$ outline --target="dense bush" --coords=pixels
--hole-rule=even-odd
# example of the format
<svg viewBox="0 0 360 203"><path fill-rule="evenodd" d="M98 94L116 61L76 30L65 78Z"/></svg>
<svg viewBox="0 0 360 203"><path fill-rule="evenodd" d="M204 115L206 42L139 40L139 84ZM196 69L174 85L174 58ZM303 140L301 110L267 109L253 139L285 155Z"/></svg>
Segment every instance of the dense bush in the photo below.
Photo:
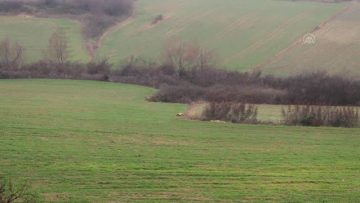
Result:
<svg viewBox="0 0 360 203"><path fill-rule="evenodd" d="M282 115L284 120L284 124L291 125L314 126L321 126L344 127L356 127L360 124L358 108L354 107L342 107L320 106L302 106L296 105L298 106L290 106L286 109L282 109Z"/></svg>
<svg viewBox="0 0 360 203"><path fill-rule="evenodd" d="M165 85L174 86L184 85L189 84L187 81L183 80L176 74L176 70L171 66L163 65L159 66L155 64L148 64L143 61L138 62L134 63L133 62L127 63L112 71L111 77L110 81L127 83L136 84L158 88Z"/></svg>
<svg viewBox="0 0 360 203"><path fill-rule="evenodd" d="M182 69L166 63L160 65L151 63L150 64L140 59L136 59L122 65L117 69L116 74L118 76L132 78L132 83L143 84L148 84L150 86L158 88L162 85L177 85L190 84L202 87L210 87L215 85L234 86L267 86L266 84L265 77L261 77L261 73L257 72L251 73L234 71L230 71L213 67L201 68L190 68ZM272 77L271 81L272 81L279 80L279 78ZM267 75L266 80L270 80L269 78Z"/></svg>
<svg viewBox="0 0 360 203"><path fill-rule="evenodd" d="M214 68L196 69L189 69L181 70L183 74L178 74L178 70L172 66L164 66L140 67L131 65L125 67L122 76L126 76L129 79L121 82L126 82L150 86L158 88L163 86L154 98L155 101L178 102L199 100L214 101L232 101L250 103L284 104L313 105L360 105L360 81L338 76L333 76L322 73L314 73L282 78L271 76L263 76L259 73L242 73L234 71L228 71ZM195 97L191 94L195 91L200 93ZM185 93L181 96L176 92L180 90Z"/></svg>
<svg viewBox="0 0 360 203"><path fill-rule="evenodd" d="M0 12L6 12L4 13L14 12L18 13L25 12L30 12L30 10L24 6L22 1L10 1L0 0Z"/></svg>
<svg viewBox="0 0 360 203"><path fill-rule="evenodd" d="M243 86L216 85L209 87L202 87L190 84L183 85L173 86L165 85L160 88L159 91L150 98L150 101L161 102L189 103L196 101L202 100L212 102L220 102L224 101L231 102L243 102L257 104L265 103L274 104L278 104L285 100L286 94L284 91L263 87Z"/></svg>
<svg viewBox="0 0 360 203"><path fill-rule="evenodd" d="M324 72L318 72L284 78L281 84L280 88L287 89L288 93L288 103L294 104L331 105L360 105L360 81L358 81L343 77L339 76L331 76Z"/></svg>
<svg viewBox="0 0 360 203"><path fill-rule="evenodd" d="M257 111L258 111L256 106L251 104L225 102L216 103L218 102L212 102L206 107L205 108L203 114L203 120L217 120L230 122L235 123L257 123Z"/></svg>
<svg viewBox="0 0 360 203"><path fill-rule="evenodd" d="M158 92L149 98L149 101L158 102L180 103L190 103L194 101L204 100L203 97L204 99L206 93L206 89L204 88L192 85L185 85L173 86L163 85Z"/></svg>

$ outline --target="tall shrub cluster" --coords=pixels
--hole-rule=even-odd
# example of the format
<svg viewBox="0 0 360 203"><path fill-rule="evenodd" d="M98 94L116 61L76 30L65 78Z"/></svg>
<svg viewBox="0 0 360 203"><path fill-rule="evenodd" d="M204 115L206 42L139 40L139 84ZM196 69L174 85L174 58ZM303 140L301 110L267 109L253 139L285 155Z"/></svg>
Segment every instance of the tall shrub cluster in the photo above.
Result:
<svg viewBox="0 0 360 203"><path fill-rule="evenodd" d="M284 124L289 125L314 126L321 126L344 127L356 127L360 125L360 121L359 112L358 108L354 107L343 107L321 106L303 106L297 105L295 106L291 106L282 109L282 115L284 120Z"/></svg>
<svg viewBox="0 0 360 203"><path fill-rule="evenodd" d="M206 107L205 108L203 114L203 120L217 120L230 122L235 123L257 123L257 114L258 110L256 106L251 104L240 103L222 102L220 103L212 102Z"/></svg>
<svg viewBox="0 0 360 203"><path fill-rule="evenodd" d="M188 103L200 100L219 102L225 101L264 104L282 104L305 105L328 105L355 106L360 105L360 81L335 75L329 75L323 72L306 74L289 77L276 77L259 73L242 73L235 71L229 71L212 67L201 69L181 69L179 75L179 70L175 67L169 65L151 66L140 66L132 64L118 71L118 77L116 81L138 84L159 88L159 91L151 99L151 101L183 103Z"/></svg>
<svg viewBox="0 0 360 203"><path fill-rule="evenodd" d="M283 78L281 82L280 88L287 89L288 93L288 103L294 104L311 105L315 104L320 105L360 105L360 95L359 93L360 81L347 78L336 75L330 75L325 72L318 72L314 73L311 73ZM312 102L316 100L316 103Z"/></svg>

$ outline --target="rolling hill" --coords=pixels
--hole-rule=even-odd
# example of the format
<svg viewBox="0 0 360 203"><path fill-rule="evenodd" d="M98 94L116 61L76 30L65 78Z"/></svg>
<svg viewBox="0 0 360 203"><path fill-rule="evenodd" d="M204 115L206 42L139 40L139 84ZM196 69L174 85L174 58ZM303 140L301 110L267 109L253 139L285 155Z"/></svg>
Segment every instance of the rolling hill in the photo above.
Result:
<svg viewBox="0 0 360 203"><path fill-rule="evenodd" d="M323 3L303 1L246 0L237 1L227 0L222 1L214 0L181 1L177 0L156 0L152 1L137 0L134 15L108 30L99 41L99 47L97 51L97 59L108 58L114 63L118 63L132 56L142 57L149 60L155 60L162 56L164 48L169 41L183 40L197 44L210 50L218 55L219 63L227 68L244 71L259 67L267 72L284 73L290 73L302 66L301 71L305 66L311 69L316 66L321 68L325 66L334 71L355 70L356 61L349 65L344 62L356 52L356 45L353 44L354 49L344 56L337 55L337 63L332 55L337 54L332 50L345 49L341 52L345 52L346 48L337 47L342 45L323 42L319 35L319 48L303 47L293 48L285 54L281 54L295 45L293 44L306 33L310 32L343 10L349 4L341 3ZM71 60L76 61L89 61L91 57L86 49L86 43L81 34L80 24L75 21L63 19L37 18L24 15L18 16L0 16L0 39L8 36L24 45L27 51L27 62L31 62L41 58L51 33L58 27L65 28L69 41ZM320 35L321 30L334 30L334 36L349 28L357 27L356 17L359 10L355 8L341 16L337 16L338 22L333 21L318 31ZM329 52L322 56L310 52L324 52L325 49ZM162 16L162 20L152 23L157 16ZM318 55L315 60L305 54L312 55ZM298 58L308 58L299 63ZM331 62L327 63L327 58L331 58ZM347 40L357 40L355 37ZM332 69L331 65L338 67ZM356 32L350 35L356 36Z"/></svg>
<svg viewBox="0 0 360 203"><path fill-rule="evenodd" d="M297 41L280 54L261 66L262 70L269 73L275 73L281 75L297 74L317 70L325 70L329 72L353 77L360 78L360 67L359 69L360 59L359 55L360 53L360 3L353 3L348 6L348 9L336 16L313 32L317 42L313 44L304 45L301 39Z"/></svg>
<svg viewBox="0 0 360 203"><path fill-rule="evenodd" d="M182 1L178 0L155 0L151 1L145 0L138 0L136 4L136 10L133 16L109 31L101 41L97 58L108 57L115 63L132 56L139 56L153 60L161 56L167 42L180 39L194 43L213 51L219 55L220 63L231 69L248 70L276 55L280 51L289 46L294 41L343 9L344 4L317 3L304 1L245 0L238 1L228 0L199 0L195 1L189 0ZM163 20L156 23L152 23L157 16L162 16Z"/></svg>

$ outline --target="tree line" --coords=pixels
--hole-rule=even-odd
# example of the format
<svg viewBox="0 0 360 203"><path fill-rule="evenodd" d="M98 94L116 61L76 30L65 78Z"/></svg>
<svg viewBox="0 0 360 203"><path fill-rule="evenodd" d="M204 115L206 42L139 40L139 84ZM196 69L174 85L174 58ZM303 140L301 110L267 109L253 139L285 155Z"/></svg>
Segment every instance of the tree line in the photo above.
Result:
<svg viewBox="0 0 360 203"><path fill-rule="evenodd" d="M160 90L147 99L151 101L162 102L189 103L201 100L211 102L240 102L256 104L282 104L303 105L360 106L360 81L337 75L331 75L324 72L317 72L285 77L279 77L271 75L265 75L260 72L244 72L232 71L218 68L214 54L198 46L182 42L170 43L165 48L163 60L159 63L150 63L141 59L131 58L125 63L115 67L105 59L88 63L70 62L69 57L68 46L64 32L60 29L51 35L48 46L44 53L44 58L32 64L24 63L25 50L23 46L6 38L0 42L0 78L53 78L98 80L136 84L153 87Z"/></svg>

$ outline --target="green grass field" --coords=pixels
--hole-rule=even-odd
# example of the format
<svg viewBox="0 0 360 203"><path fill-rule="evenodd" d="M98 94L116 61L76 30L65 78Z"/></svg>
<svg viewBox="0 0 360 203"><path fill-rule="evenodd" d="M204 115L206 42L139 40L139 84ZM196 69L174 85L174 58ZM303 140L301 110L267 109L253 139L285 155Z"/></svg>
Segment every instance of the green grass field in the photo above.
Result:
<svg viewBox="0 0 360 203"><path fill-rule="evenodd" d="M16 182L28 181L34 190L42 195L46 201L61 202L109 202L144 201L149 202L170 201L216 201L275 202L357 202L360 198L360 129L312 128L276 126L226 124L183 120L174 115L185 110L185 105L175 104L150 103L143 100L156 90L144 87L120 84L85 81L41 80L0 80L0 176L12 177Z"/></svg>
<svg viewBox="0 0 360 203"><path fill-rule="evenodd" d="M194 43L213 51L218 54L219 62L229 68L241 70L248 70L272 57L304 34L311 31L318 25L329 18L343 8L345 4L333 4L315 3L303 1L249 0L236 1L232 0L199 0L195 1L189 0L182 1L178 0L138 0L136 4L136 10L133 17L118 25L117 29L112 30L103 41L98 54L98 58L109 57L112 62L118 62L130 56L140 56L146 59L155 59L161 56L167 42L180 39ZM163 15L164 20L155 25L151 23L157 15Z"/></svg>
<svg viewBox="0 0 360 203"><path fill-rule="evenodd" d="M20 43L25 47L25 56L26 62L32 62L37 60L43 58L44 52L48 45L48 40L51 34L59 27L63 28L65 31L68 39L70 59L74 61L88 61L89 57L86 48L84 39L82 37L81 31L80 24L74 21L63 19L37 18L26 16L0 16L0 40L1 40L7 37Z"/></svg>

